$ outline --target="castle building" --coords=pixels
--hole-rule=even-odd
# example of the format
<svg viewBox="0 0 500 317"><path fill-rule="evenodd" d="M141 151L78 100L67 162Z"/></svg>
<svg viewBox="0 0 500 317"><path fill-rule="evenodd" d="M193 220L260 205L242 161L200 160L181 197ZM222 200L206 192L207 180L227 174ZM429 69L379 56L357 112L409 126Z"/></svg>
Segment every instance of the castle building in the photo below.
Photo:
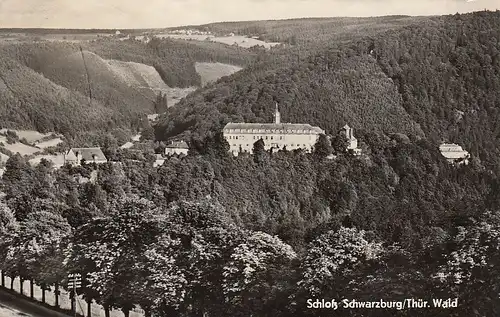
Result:
<svg viewBox="0 0 500 317"><path fill-rule="evenodd" d="M252 153L254 143L260 139L264 140L265 150L274 149L278 150L286 147L287 150L303 149L307 152L311 152L320 134L326 133L321 128L305 124L281 123L281 118L277 102L274 117L274 123L227 123L223 130L223 134L230 146L230 152L236 155L241 152L245 152Z"/></svg>

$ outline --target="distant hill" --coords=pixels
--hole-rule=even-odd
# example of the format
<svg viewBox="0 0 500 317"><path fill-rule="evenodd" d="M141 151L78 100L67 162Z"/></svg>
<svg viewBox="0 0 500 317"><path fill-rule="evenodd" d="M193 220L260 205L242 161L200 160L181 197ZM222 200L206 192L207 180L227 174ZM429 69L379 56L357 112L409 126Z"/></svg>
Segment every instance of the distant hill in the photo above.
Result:
<svg viewBox="0 0 500 317"><path fill-rule="evenodd" d="M168 31L183 29L190 29L215 33L213 34L224 35L232 33L239 35L254 36L259 38L268 42L277 42L290 44L321 43L338 38L350 39L354 36L364 36L373 34L381 30L388 30L420 21L425 21L431 19L427 17L397 16L383 16L381 17L369 17L365 18L349 17L313 18L307 18L276 20L225 22L212 23L203 25L168 28Z"/></svg>
<svg viewBox="0 0 500 317"><path fill-rule="evenodd" d="M178 134L199 137L220 129L225 121L267 122L271 121L274 102L280 103L284 120L291 122L306 122L320 126L333 133L343 124L347 122L355 128L389 133L396 132L427 137L435 142L447 141L460 143L488 164L497 165L500 157L500 111L500 52L498 46L500 39L500 12L479 12L471 14L437 17L418 23L340 45L335 49L324 50L296 64L267 70L249 68L193 94L172 109L167 116L161 118L156 134L163 139Z"/></svg>
<svg viewBox="0 0 500 317"><path fill-rule="evenodd" d="M242 69L241 67L220 63L196 63L195 68L197 72L201 78L201 83L203 87L208 83L212 83L225 76L228 76Z"/></svg>

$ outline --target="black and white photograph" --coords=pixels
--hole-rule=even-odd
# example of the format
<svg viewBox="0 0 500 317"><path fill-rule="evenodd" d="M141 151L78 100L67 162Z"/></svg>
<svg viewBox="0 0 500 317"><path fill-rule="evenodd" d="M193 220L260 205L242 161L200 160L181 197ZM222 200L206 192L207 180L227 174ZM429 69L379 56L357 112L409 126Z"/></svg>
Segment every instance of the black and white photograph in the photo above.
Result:
<svg viewBox="0 0 500 317"><path fill-rule="evenodd" d="M0 0L0 317L500 317L500 0Z"/></svg>

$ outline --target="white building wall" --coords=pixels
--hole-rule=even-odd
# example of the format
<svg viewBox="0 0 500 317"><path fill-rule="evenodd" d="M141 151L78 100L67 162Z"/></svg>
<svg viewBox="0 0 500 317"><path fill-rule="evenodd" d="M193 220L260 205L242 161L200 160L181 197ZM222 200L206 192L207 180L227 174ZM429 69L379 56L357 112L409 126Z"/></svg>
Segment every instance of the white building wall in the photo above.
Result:
<svg viewBox="0 0 500 317"><path fill-rule="evenodd" d="M357 149L358 145L358 142L356 138L353 138L349 140L349 144L347 148L348 149Z"/></svg>
<svg viewBox="0 0 500 317"><path fill-rule="evenodd" d="M224 133L225 138L229 144L231 152L240 152L240 146L242 151L252 153L253 148L253 144L262 138L265 145L265 149L276 148L282 149L286 146L287 150L303 149L309 152L311 151L317 141L319 134L315 133L304 133L300 134L284 133L266 133L263 131L259 133Z"/></svg>
<svg viewBox="0 0 500 317"><path fill-rule="evenodd" d="M180 148L168 148L168 146L165 150L165 154L167 155L182 154L187 155L189 150L188 149Z"/></svg>

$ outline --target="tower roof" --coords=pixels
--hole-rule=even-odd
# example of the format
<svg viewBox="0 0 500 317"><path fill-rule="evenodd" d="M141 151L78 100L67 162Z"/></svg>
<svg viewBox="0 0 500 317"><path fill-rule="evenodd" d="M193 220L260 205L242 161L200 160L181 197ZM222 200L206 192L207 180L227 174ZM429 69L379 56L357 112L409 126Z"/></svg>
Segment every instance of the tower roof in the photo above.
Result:
<svg viewBox="0 0 500 317"><path fill-rule="evenodd" d="M281 122L281 117L279 112L278 103L277 101L275 105L274 123L276 124L280 124Z"/></svg>

